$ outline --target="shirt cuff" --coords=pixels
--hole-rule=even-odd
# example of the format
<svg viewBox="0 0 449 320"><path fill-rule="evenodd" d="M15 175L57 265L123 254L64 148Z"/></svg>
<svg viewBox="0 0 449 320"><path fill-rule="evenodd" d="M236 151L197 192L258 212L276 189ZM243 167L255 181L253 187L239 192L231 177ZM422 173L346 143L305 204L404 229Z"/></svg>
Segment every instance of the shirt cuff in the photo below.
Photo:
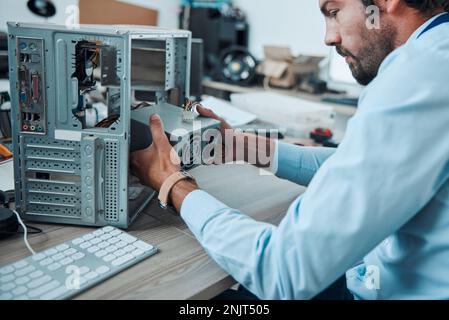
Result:
<svg viewBox="0 0 449 320"><path fill-rule="evenodd" d="M180 214L182 218L197 238L201 236L202 231L209 220L215 216L221 211L228 209L230 208L203 190L195 190L188 194L184 200L181 206Z"/></svg>

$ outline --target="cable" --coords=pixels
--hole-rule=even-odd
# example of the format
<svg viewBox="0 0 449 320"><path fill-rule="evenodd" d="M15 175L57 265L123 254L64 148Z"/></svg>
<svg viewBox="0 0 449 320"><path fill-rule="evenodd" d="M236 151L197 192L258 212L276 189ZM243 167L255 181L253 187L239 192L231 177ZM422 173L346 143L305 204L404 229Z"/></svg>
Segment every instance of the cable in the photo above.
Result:
<svg viewBox="0 0 449 320"><path fill-rule="evenodd" d="M22 227L24 231L23 233L24 235L24 240L25 244L30 252L34 255L36 254L35 252L29 244L27 238L27 228L20 217L20 216L15 209L12 211L16 214L18 221Z"/></svg>
<svg viewBox="0 0 449 320"><path fill-rule="evenodd" d="M39 234L45 232L41 229L36 227L30 226L25 224L28 230L29 229L34 230L31 232L28 231L28 235L35 234ZM25 232L23 231L8 232L6 231L0 231L0 234L9 235L22 234Z"/></svg>

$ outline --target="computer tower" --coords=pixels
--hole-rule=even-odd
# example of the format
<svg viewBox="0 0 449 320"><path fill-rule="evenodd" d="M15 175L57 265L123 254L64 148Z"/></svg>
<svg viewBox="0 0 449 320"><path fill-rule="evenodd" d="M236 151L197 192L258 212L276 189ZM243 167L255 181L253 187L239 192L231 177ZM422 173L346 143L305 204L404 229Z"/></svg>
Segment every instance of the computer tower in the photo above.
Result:
<svg viewBox="0 0 449 320"><path fill-rule="evenodd" d="M188 25L186 26L192 33L192 37L203 39L204 43L204 56L205 72L207 75L214 76L216 67L219 63L219 57L223 51L233 46L247 47L249 38L249 28L247 20L224 16L219 9L213 8L190 8L188 12ZM184 21L186 13L185 10L181 12L180 21Z"/></svg>
<svg viewBox="0 0 449 320"><path fill-rule="evenodd" d="M133 132L134 112L160 113L167 127L182 117L182 105L189 93L191 33L186 31L130 26L82 26L72 30L62 26L42 24L8 23L13 142L16 200L16 207L23 218L32 221L97 226L111 225L122 228L127 228L151 199L153 191L140 185L129 173L128 163L132 145L138 145L142 137L139 132ZM201 126L188 130L185 135L219 126L218 122L211 119L201 119ZM151 93L153 101L136 101L134 93L138 90ZM166 110L170 109L170 118L165 118ZM189 143L189 137L179 143ZM140 122L149 122L137 116ZM182 150L185 146L176 146Z"/></svg>

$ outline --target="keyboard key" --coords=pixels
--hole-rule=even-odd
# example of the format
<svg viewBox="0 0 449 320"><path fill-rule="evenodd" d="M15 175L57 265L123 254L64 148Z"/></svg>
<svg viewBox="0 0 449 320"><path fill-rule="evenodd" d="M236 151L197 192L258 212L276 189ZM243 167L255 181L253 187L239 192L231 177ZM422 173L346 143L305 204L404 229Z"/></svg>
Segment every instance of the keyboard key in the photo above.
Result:
<svg viewBox="0 0 449 320"><path fill-rule="evenodd" d="M95 238L91 240L90 241L91 244L95 245L101 242L102 240L99 238Z"/></svg>
<svg viewBox="0 0 449 320"><path fill-rule="evenodd" d="M99 236L103 235L104 233L105 232L101 229L97 229L99 230L94 231L92 234L98 237Z"/></svg>
<svg viewBox="0 0 449 320"><path fill-rule="evenodd" d="M116 244L115 245L119 248L123 248L127 246L128 244L128 243L124 241L121 241Z"/></svg>
<svg viewBox="0 0 449 320"><path fill-rule="evenodd" d="M56 249L52 248L51 248L47 250L43 253L46 254L47 256L51 256L57 254L58 252Z"/></svg>
<svg viewBox="0 0 449 320"><path fill-rule="evenodd" d="M92 245L90 242L85 242L81 244L80 243L80 248L85 249L86 249Z"/></svg>
<svg viewBox="0 0 449 320"><path fill-rule="evenodd" d="M111 253L118 250L118 247L114 246L116 245L112 245L110 246L105 248L105 252L106 251L109 253Z"/></svg>
<svg viewBox="0 0 449 320"><path fill-rule="evenodd" d="M115 230L114 230L111 232L109 233L113 236L116 236L122 233L123 232L117 229Z"/></svg>
<svg viewBox="0 0 449 320"><path fill-rule="evenodd" d="M39 261L45 258L46 256L46 255L42 253L38 253L34 255L33 254L32 259L35 261Z"/></svg>
<svg viewBox="0 0 449 320"><path fill-rule="evenodd" d="M30 282L31 279L27 276L22 277L18 278L15 280L16 284L21 285L23 285Z"/></svg>
<svg viewBox="0 0 449 320"><path fill-rule="evenodd" d="M111 238L106 241L111 244L115 244L120 241L118 238L114 237Z"/></svg>
<svg viewBox="0 0 449 320"><path fill-rule="evenodd" d="M29 290L24 286L19 286L13 290L12 293L12 294L17 296L20 295L24 294Z"/></svg>
<svg viewBox="0 0 449 320"><path fill-rule="evenodd" d="M110 269L109 267L105 266L101 266L97 268L96 271L98 274L102 274L107 273Z"/></svg>
<svg viewBox="0 0 449 320"><path fill-rule="evenodd" d="M114 252L114 256L115 254L118 258L119 257L123 255L127 253L123 250L122 249L118 249L118 250Z"/></svg>
<svg viewBox="0 0 449 320"><path fill-rule="evenodd" d="M112 235L109 234L105 234L99 237L99 238L104 241L108 240L108 239L112 238Z"/></svg>
<svg viewBox="0 0 449 320"><path fill-rule="evenodd" d="M137 248L142 250L146 252L146 251L150 251L153 250L154 247L151 245L139 240L139 241L134 242L133 245L137 247Z"/></svg>
<svg viewBox="0 0 449 320"><path fill-rule="evenodd" d="M36 270L36 268L34 266L30 265L26 267L15 272L15 276L18 277L20 277L28 274Z"/></svg>
<svg viewBox="0 0 449 320"><path fill-rule="evenodd" d="M85 254L81 253L82 252L78 252L72 256L70 257L74 260L78 260L81 259L85 257Z"/></svg>
<svg viewBox="0 0 449 320"><path fill-rule="evenodd" d="M60 260L66 257L66 255L62 252L59 253L55 255L51 256L52 259L56 261Z"/></svg>
<svg viewBox="0 0 449 320"><path fill-rule="evenodd" d="M15 275L10 274L0 277L0 282L4 283L12 281L15 277L13 276Z"/></svg>
<svg viewBox="0 0 449 320"><path fill-rule="evenodd" d="M102 242L97 245L100 249L103 249L109 246L109 243L107 242Z"/></svg>
<svg viewBox="0 0 449 320"><path fill-rule="evenodd" d="M66 255L62 252L59 253L51 257L53 260L57 261L62 259L66 257Z"/></svg>
<svg viewBox="0 0 449 320"><path fill-rule="evenodd" d="M14 267L10 266L7 266L0 269L0 275L5 275L11 273L15 270Z"/></svg>
<svg viewBox="0 0 449 320"><path fill-rule="evenodd" d="M140 249L137 249L134 251L130 253L135 257L138 257L144 254L145 253L144 251Z"/></svg>
<svg viewBox="0 0 449 320"><path fill-rule="evenodd" d="M27 266L29 264L26 261L22 260L20 261L19 261L13 264L13 268L14 267L17 269L23 268Z"/></svg>
<svg viewBox="0 0 449 320"><path fill-rule="evenodd" d="M50 271L54 271L62 267L63 266L59 263L54 263L50 265L49 264L48 269Z"/></svg>
<svg viewBox="0 0 449 320"><path fill-rule="evenodd" d="M29 275L29 276L33 279L40 277L44 274L42 271L38 270L34 272Z"/></svg>
<svg viewBox="0 0 449 320"><path fill-rule="evenodd" d="M70 256L76 253L77 251L76 249L72 248L65 250L64 253L66 256Z"/></svg>
<svg viewBox="0 0 449 320"><path fill-rule="evenodd" d="M47 258L43 260L39 263L43 266L46 266L54 262L54 260L50 258Z"/></svg>
<svg viewBox="0 0 449 320"><path fill-rule="evenodd" d="M86 241L82 238L77 238L73 240L72 243L72 244L77 245L81 244L82 243Z"/></svg>
<svg viewBox="0 0 449 320"><path fill-rule="evenodd" d="M27 286L28 288L33 289L46 283L52 280L52 279L49 275L45 275L45 276L38 278L28 283Z"/></svg>
<svg viewBox="0 0 449 320"><path fill-rule="evenodd" d="M12 282L10 282L1 286L1 290L6 291L10 291L16 287L16 284Z"/></svg>
<svg viewBox="0 0 449 320"><path fill-rule="evenodd" d="M103 259L105 262L109 262L117 258L116 257L116 256L112 254L108 254L110 255L105 255L107 256L103 257Z"/></svg>
<svg viewBox="0 0 449 320"><path fill-rule="evenodd" d="M100 249L99 247L94 245L95 246L93 246L89 248L88 249L87 251L91 253L94 253L100 250Z"/></svg>
<svg viewBox="0 0 449 320"><path fill-rule="evenodd" d="M125 264L125 263L130 261L134 259L134 256L130 254L127 254L111 262L112 265L115 266L119 266Z"/></svg>
<svg viewBox="0 0 449 320"><path fill-rule="evenodd" d="M60 284L58 281L54 280L40 287L30 291L28 295L32 298L36 298L53 289L61 285Z"/></svg>
<svg viewBox="0 0 449 320"><path fill-rule="evenodd" d="M87 280L91 280L97 277L98 277L98 273L97 273L93 271L92 271L88 273L84 276Z"/></svg>
<svg viewBox="0 0 449 320"><path fill-rule="evenodd" d="M83 236L83 239L87 241L88 241L94 238L95 236L92 234L87 234Z"/></svg>
<svg viewBox="0 0 449 320"><path fill-rule="evenodd" d="M132 245L127 245L129 246L126 246L123 250L128 253L133 251L137 249L136 247Z"/></svg>
<svg viewBox="0 0 449 320"><path fill-rule="evenodd" d="M64 285L52 290L45 294L40 297L41 300L53 300L63 295L69 291L66 287L65 285Z"/></svg>
<svg viewBox="0 0 449 320"><path fill-rule="evenodd" d="M60 251L64 251L70 248L69 247L67 244L62 244L58 246L57 245L56 250Z"/></svg>
<svg viewBox="0 0 449 320"><path fill-rule="evenodd" d="M128 234L123 233L119 235L116 237L123 241L129 244L130 244L136 241L138 239Z"/></svg>
<svg viewBox="0 0 449 320"><path fill-rule="evenodd" d="M102 229L105 233L110 232L116 229L110 226L107 226Z"/></svg>
<svg viewBox="0 0 449 320"><path fill-rule="evenodd" d="M100 258L108 254L107 251L103 250L99 250L101 251L97 251L95 254L96 256Z"/></svg>
<svg viewBox="0 0 449 320"><path fill-rule="evenodd" d="M63 265L67 265L72 263L73 261L74 263L74 260L68 257L60 261L60 264Z"/></svg>

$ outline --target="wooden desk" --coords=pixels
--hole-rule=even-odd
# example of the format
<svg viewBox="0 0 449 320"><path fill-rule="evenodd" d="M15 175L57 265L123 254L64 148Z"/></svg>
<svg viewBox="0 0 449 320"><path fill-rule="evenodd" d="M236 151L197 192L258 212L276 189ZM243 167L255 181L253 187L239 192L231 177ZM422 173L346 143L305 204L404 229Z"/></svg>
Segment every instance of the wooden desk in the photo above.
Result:
<svg viewBox="0 0 449 320"><path fill-rule="evenodd" d="M157 254L87 291L76 297L78 299L210 299L235 284L234 280L229 276L207 255L179 216L160 209L154 200L145 213L141 215L128 231L132 234L157 246L160 250ZM196 176L201 187L228 205L238 209L256 219L276 224L281 220L292 201L303 192L304 188L272 176L259 176L259 169L248 165L224 165L195 168L192 173ZM29 223L43 229L46 233L28 236L30 244L36 252L44 250L88 232L93 229L80 227ZM16 236L0 242L0 266L13 262L29 255L21 236Z"/></svg>

